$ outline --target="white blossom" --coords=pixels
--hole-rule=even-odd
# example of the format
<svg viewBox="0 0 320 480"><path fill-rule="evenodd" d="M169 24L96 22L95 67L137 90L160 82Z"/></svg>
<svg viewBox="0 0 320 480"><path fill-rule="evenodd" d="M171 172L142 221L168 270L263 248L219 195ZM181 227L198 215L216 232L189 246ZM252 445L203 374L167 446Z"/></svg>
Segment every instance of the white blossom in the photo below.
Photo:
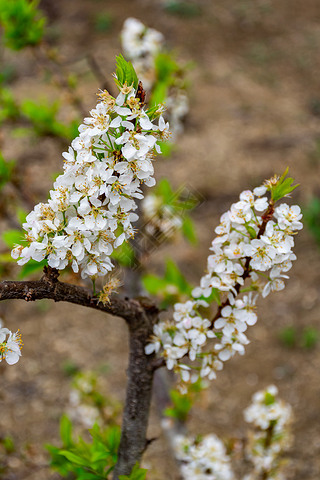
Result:
<svg viewBox="0 0 320 480"><path fill-rule="evenodd" d="M4 359L10 365L16 364L19 360L21 355L22 342L21 335L18 330L16 333L12 333L8 328L2 327L2 322L0 318L0 363Z"/></svg>
<svg viewBox="0 0 320 480"><path fill-rule="evenodd" d="M51 191L48 203L40 203L29 213L23 226L26 231L26 246L15 246L12 252L13 258L19 259L17 264L22 265L32 259L38 261L47 260L49 266L61 270L70 264L74 272L81 271L82 278L103 276L113 268L110 256L115 249L134 235L133 222L137 221L138 215L134 212L137 208L136 199L143 199L141 187L143 183L149 186L154 185L152 160L159 148L157 141L163 136L164 120L160 117L158 126L151 121L139 102L134 87L124 84L117 98L112 97L105 91L100 94L101 100L79 128L80 135L72 141L72 146L63 155L65 160L64 173L57 178Z"/></svg>
<svg viewBox="0 0 320 480"><path fill-rule="evenodd" d="M278 389L273 385L269 385L266 389L255 393L252 398L252 403L244 412L244 417L247 423L251 423L254 428L250 433L246 447L246 452L248 459L252 462L253 470L251 474L245 478L250 480L258 477L283 479L281 469L282 464L281 460L284 450L290 446L291 439L290 430L290 426L292 418L292 411L291 406L278 398Z"/></svg>
<svg viewBox="0 0 320 480"><path fill-rule="evenodd" d="M161 350L168 368L173 369L181 376L180 365L186 355L190 361L197 362L197 373L193 373L190 377L191 382L203 377L216 378L216 371L222 369L223 363L237 354L243 355L249 341L245 333L248 327L257 323L256 302L260 292L264 298L272 291L278 291L284 288L284 280L289 277L285 273L291 269L292 261L296 258L292 251L294 244L293 234L302 227L300 207L284 205L274 208L273 204L268 202L267 197L261 197L267 192L264 186L251 191L247 190L241 193L239 201L232 205L229 211L221 215L220 224L215 230L218 235L212 242L210 249L212 253L208 257L206 274L201 278L200 283L192 292L193 299L174 305L173 321L163 323L146 349L147 353ZM221 296L221 305L215 317L211 320L204 318L200 307L208 307L208 300L212 294ZM275 217L268 215L264 217L264 210L268 212L270 207ZM242 288L249 293L241 293Z"/></svg>
<svg viewBox="0 0 320 480"><path fill-rule="evenodd" d="M183 480L234 480L234 475L231 467L230 460L223 443L216 435L212 434L204 435L201 440L196 442L194 439L185 435L175 435L173 439L173 446L176 458L181 462L180 470Z"/></svg>
<svg viewBox="0 0 320 480"><path fill-rule="evenodd" d="M275 217L277 218L279 226L282 230L287 230L290 232L302 229L303 225L300 221L302 217L302 215L300 207L296 205L290 207L286 204L283 204L275 209Z"/></svg>

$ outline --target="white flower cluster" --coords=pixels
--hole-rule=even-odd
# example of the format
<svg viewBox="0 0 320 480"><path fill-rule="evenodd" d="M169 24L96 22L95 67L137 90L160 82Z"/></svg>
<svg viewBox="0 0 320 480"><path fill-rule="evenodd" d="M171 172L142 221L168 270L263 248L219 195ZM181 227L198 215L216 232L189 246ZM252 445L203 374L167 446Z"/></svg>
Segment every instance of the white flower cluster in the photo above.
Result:
<svg viewBox="0 0 320 480"><path fill-rule="evenodd" d="M221 370L224 362L232 357L236 352L243 354L249 341L244 332L257 321L256 306L257 292L261 292L263 297L267 296L270 292L284 288L283 278L289 278L282 274L292 267L292 261L297 257L291 252L294 245L293 234L302 227L300 207L296 206L289 207L286 203L275 207L272 201L263 196L267 191L267 186L261 186L252 191L245 191L241 193L239 201L231 206L230 210L222 215L220 224L215 230L218 236L213 240L211 248L213 254L208 257L207 272L201 279L200 286L193 290L193 299L183 303L178 303L174 306L173 321L160 323L154 327L154 336L151 343L146 347L146 353L158 352L161 348L168 369L173 369L180 374L183 381L195 381L200 377L216 378L216 370ZM201 307L208 307L213 298L223 293L227 295L213 321L202 317ZM195 373L190 375L191 367L179 362L187 355L191 361L198 359L201 365L192 367ZM215 339L214 347L206 347L209 339ZM245 289L248 293L239 298L246 279ZM257 281L259 276L267 280L264 284Z"/></svg>
<svg viewBox="0 0 320 480"><path fill-rule="evenodd" d="M91 428L96 423L100 425L104 424L108 419L112 418L114 419L118 412L120 405L110 396L106 397L102 394L97 373L90 371L81 371L74 376L69 396L69 405L67 411L67 413L71 420L77 424L87 428Z"/></svg>
<svg viewBox="0 0 320 480"><path fill-rule="evenodd" d="M205 435L199 442L184 435L179 435L175 436L173 441L174 445L175 456L181 465L180 469L183 480L234 480L234 475L231 468L230 461L225 449L223 442L214 434Z"/></svg>
<svg viewBox="0 0 320 480"><path fill-rule="evenodd" d="M155 62L156 56L164 50L164 37L161 33L154 29L146 27L142 22L137 19L130 17L124 23L121 34L122 46L124 51L125 57L131 61L139 77L147 90L152 90L157 81L157 75ZM166 99L166 114L171 127L171 131L173 138L183 132L183 121L189 110L189 101L184 88L181 88L179 81L175 81L174 88L170 88Z"/></svg>
<svg viewBox="0 0 320 480"><path fill-rule="evenodd" d="M246 446L246 460L251 460L254 469L242 480L254 480L262 478L266 480L284 480L282 469L283 462L282 457L284 451L290 444L291 438L289 429L292 418L292 409L288 404L277 398L278 392L276 386L272 385L254 394L252 398L252 403L244 412L245 420L253 425L254 429L250 434ZM232 470L230 457L226 452L223 442L215 434L209 434L198 440L182 434L173 434L172 444L175 455L180 464L180 469L183 480L234 480L234 474Z"/></svg>
<svg viewBox="0 0 320 480"><path fill-rule="evenodd" d="M79 128L80 135L74 139L68 152L62 153L65 160L64 173L58 177L51 191L48 203L39 203L27 217L23 227L27 232L26 236L27 246L15 246L12 252L13 258L20 258L17 264L22 265L31 259L40 261L46 258L49 266L62 270L70 263L74 272L81 270L82 278L102 276L113 268L110 256L113 250L135 234L131 223L139 218L133 211L138 208L134 200L143 198L140 187L142 183L152 187L155 183L153 176L154 171L152 161L156 153L161 153L157 140L165 138L168 134L168 125L160 115L158 126L153 123L144 109L134 88L124 83L116 99L105 91L100 94L101 100Z"/></svg>
<svg viewBox="0 0 320 480"><path fill-rule="evenodd" d="M174 212L170 205L164 205L163 200L160 196L152 194L148 194L141 203L144 218L147 222L145 228L147 233L152 236L158 237L163 236L166 238L171 238L181 227L183 223L181 217Z"/></svg>
<svg viewBox="0 0 320 480"><path fill-rule="evenodd" d="M21 355L22 342L21 335L18 330L16 333L12 333L8 328L2 327L2 322L0 318L0 363L4 359L10 365L16 364L19 360Z"/></svg>
<svg viewBox="0 0 320 480"><path fill-rule="evenodd" d="M92 395L95 389L96 377L88 373L79 373L76 377L73 383L73 387L70 392L69 399L70 407L68 410L68 414L73 421L80 423L87 428L91 428L94 423L100 423L100 412L96 405L93 404L92 399Z"/></svg>
<svg viewBox="0 0 320 480"><path fill-rule="evenodd" d="M151 89L155 81L155 74L154 57L160 52L163 47L164 41L164 37L161 33L154 29L146 27L142 22L137 19L130 17L125 20L121 34L122 45L125 56L132 62L138 77L142 82L147 90Z"/></svg>
<svg viewBox="0 0 320 480"><path fill-rule="evenodd" d="M255 427L255 431L251 432L246 448L247 455L253 464L254 470L243 480L253 480L263 475L266 480L273 479L279 480L283 478L280 470L281 466L281 457L285 449L289 446L291 441L289 428L292 418L292 410L290 405L277 398L278 392L277 388L273 384L264 390L254 394L252 398L252 403L244 412L244 419Z"/></svg>

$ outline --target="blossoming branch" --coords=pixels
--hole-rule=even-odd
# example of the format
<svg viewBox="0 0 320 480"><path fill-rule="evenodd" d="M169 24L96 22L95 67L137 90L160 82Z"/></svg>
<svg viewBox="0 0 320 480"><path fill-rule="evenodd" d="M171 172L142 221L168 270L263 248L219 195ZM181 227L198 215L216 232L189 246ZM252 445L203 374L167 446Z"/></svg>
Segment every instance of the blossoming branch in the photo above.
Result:
<svg viewBox="0 0 320 480"><path fill-rule="evenodd" d="M144 92L131 65L118 56L118 67L116 77L119 94L115 99L106 91L99 93L100 101L79 128L80 135L74 140L68 152L62 153L65 160L64 173L58 177L51 191L48 203L39 203L27 217L23 227L26 231L26 244L16 246L11 253L14 258L20 258L17 264L22 265L32 259L38 261L47 260L50 267L63 270L69 263L75 273L81 270L82 278L102 276L113 268L110 258L112 251L134 235L132 223L138 220L136 199L143 199L141 184L151 186L155 184L152 162L156 153L161 153L158 141L168 136L168 126L161 115L162 107L154 107L148 110L144 108ZM160 115L159 122L156 126L152 120Z"/></svg>
<svg viewBox="0 0 320 480"><path fill-rule="evenodd" d="M268 480L284 480L282 469L286 462L283 456L291 442L291 435L290 428L292 420L292 410L290 405L278 398L278 390L273 384L265 389L257 392L253 395L251 404L244 411L244 419L252 425L251 429L243 451L246 461L246 470L250 471L241 480L255 480L259 479ZM179 463L182 480L234 480L239 477L235 476L232 467L232 451L227 453L226 447L221 439L212 433L202 436L193 437L182 434L173 435L172 441L175 456Z"/></svg>
<svg viewBox="0 0 320 480"><path fill-rule="evenodd" d="M193 299L174 305L173 320L159 323L154 328L154 336L151 343L146 347L146 353L161 352L168 369L173 369L180 375L183 382L196 381L200 377L216 378L216 371L223 369L223 362L231 358L236 352L243 354L249 341L244 332L257 322L256 301L260 292L264 298L272 291L284 289L284 278L289 278L285 274L290 270L296 257L292 250L294 243L293 235L302 228L300 206L288 206L286 202L276 207L275 203L293 190L292 179L286 177L286 172L281 178L275 177L251 191L241 192L239 201L231 206L230 210L221 216L220 224L215 230L217 236L213 241L210 249L213 253L208 257L207 272L201 279L200 285L192 291ZM214 300L219 304L218 310L213 319L206 318L202 313ZM192 362L198 361L196 365L187 365L182 361L187 355ZM223 294L228 296L222 303L221 298ZM270 195L269 200L265 195L268 191ZM207 342L214 339L214 345Z"/></svg>

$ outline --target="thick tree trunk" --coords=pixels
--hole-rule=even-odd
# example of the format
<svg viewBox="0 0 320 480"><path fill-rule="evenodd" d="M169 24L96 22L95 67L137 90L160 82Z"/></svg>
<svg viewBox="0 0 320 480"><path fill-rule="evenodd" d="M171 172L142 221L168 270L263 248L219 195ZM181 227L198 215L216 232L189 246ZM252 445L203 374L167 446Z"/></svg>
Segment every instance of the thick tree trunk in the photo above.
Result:
<svg viewBox="0 0 320 480"><path fill-rule="evenodd" d="M153 315L149 316L143 312L136 325L129 325L129 339L130 349L128 367L127 373L128 377L126 400L123 416L121 439L118 454L118 461L113 474L113 480L118 480L119 475L129 475L136 462L140 462L143 453L147 445L147 441L146 436L151 399L154 370L152 366L153 355L146 355L144 349L152 333L152 326L154 323Z"/></svg>

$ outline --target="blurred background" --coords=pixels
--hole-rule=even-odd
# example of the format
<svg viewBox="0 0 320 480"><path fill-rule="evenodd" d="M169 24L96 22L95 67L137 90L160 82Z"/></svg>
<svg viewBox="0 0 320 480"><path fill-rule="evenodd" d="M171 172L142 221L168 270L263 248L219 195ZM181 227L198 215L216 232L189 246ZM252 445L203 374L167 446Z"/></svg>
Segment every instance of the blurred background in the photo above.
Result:
<svg viewBox="0 0 320 480"><path fill-rule="evenodd" d="M172 257L190 283L196 284L205 269L208 250L221 214L235 201L242 190L254 188L275 173L282 174L286 167L300 185L289 201L303 206L305 228L296 240L297 261L292 270L285 290L274 294L259 303L257 325L247 332L250 340L245 356L232 359L196 404L190 417L189 428L193 434L214 432L224 438L242 438L246 428L241 413L255 391L272 383L278 386L281 395L294 409L293 444L289 452L287 480L318 480L320 476L320 385L319 381L320 351L319 283L320 279L320 85L319 81L320 7L318 0L201 0L197 1L159 0L68 0L42 0L38 6L46 20L41 47L20 47L2 31L0 79L1 84L0 179L1 277L15 279L20 270L9 262L8 251L12 236L2 233L19 228L20 217L40 201L44 201L55 177L62 168L62 153L77 134L77 126L88 111L96 105L96 91L113 84L111 75L115 68L115 56L122 52L120 34L125 19L134 17L163 34L167 46L182 64L187 64L189 111L169 156L158 158L155 166L157 180L168 176L176 190L181 185L202 200L191 214L197 233L197 246L192 246L182 238L154 251L150 266L155 274L162 275L165 257ZM124 399L127 357L125 322L79 307L42 301L26 304L20 301L0 303L0 316L11 330L21 329L24 342L23 357L16 367L1 364L0 416L1 460L0 479L53 479L61 477L49 470L44 444L59 442L59 418L70 406L70 386L74 372L90 369L98 372L104 395L113 399L112 415L119 415L118 407ZM153 407L149 436L160 438L150 445L145 458L150 480L175 479L167 445L162 435L157 410ZM0 1L0 18L6 2Z"/></svg>

